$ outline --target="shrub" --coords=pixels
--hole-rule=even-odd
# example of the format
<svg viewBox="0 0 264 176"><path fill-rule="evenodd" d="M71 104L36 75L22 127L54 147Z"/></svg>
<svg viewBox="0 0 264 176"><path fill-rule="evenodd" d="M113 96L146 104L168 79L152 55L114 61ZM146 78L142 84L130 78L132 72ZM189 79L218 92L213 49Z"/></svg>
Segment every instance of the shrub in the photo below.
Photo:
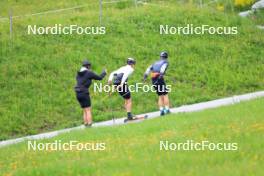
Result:
<svg viewBox="0 0 264 176"><path fill-rule="evenodd" d="M235 7L242 8L246 8L252 5L255 1L256 0L236 0L234 1Z"/></svg>

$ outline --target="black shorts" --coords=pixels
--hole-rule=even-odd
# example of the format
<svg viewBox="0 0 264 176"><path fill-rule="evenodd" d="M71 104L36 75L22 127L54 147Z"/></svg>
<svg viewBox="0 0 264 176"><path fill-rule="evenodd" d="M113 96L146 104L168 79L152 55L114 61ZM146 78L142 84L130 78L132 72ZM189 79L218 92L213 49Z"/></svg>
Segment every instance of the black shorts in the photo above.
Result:
<svg viewBox="0 0 264 176"><path fill-rule="evenodd" d="M76 92L76 97L79 103L82 108L87 108L91 106L91 102L89 94L90 93Z"/></svg>
<svg viewBox="0 0 264 176"><path fill-rule="evenodd" d="M166 84L163 78L152 78L152 84L153 84L155 89L158 96L165 95L169 94L168 93L168 89L166 88Z"/></svg>
<svg viewBox="0 0 264 176"><path fill-rule="evenodd" d="M131 98L131 94L129 90L128 86L125 82L125 84L123 84L123 86L118 88L117 90L120 96L121 96L125 99L130 99ZM115 86L118 86L116 83Z"/></svg>

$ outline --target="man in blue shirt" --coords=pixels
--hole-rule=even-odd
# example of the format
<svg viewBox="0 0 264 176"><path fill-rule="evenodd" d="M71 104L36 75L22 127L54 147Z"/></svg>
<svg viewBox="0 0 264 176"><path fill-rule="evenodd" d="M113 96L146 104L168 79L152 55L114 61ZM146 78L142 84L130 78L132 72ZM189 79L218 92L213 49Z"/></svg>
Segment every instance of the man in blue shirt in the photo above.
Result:
<svg viewBox="0 0 264 176"><path fill-rule="evenodd" d="M162 116L166 114L170 113L169 107L169 103L168 90L166 87L166 82L165 84L164 76L168 67L168 53L166 52L161 52L160 55L160 60L156 61L155 63L148 67L144 75L144 81L145 81L148 75L151 74L152 82L157 94L159 97L158 102L160 110L160 115Z"/></svg>

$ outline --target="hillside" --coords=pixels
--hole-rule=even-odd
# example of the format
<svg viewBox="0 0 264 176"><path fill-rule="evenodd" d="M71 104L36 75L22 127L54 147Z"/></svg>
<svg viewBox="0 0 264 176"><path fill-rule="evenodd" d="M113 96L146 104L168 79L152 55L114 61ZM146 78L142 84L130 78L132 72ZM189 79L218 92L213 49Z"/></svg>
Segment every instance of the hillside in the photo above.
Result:
<svg viewBox="0 0 264 176"><path fill-rule="evenodd" d="M163 118L159 118L145 121L141 123L112 127L87 129L58 136L52 139L37 141L38 144L59 141L66 143L73 140L82 143L105 143L105 150L101 151L54 151L50 150L38 151L28 150L26 142L0 149L0 168L2 175L35 175L91 175L95 176L100 175L175 175L231 175L235 176L246 175L263 175L263 162L264 164L263 152L264 108L263 110L264 98L231 106L208 110L201 112L172 115ZM160 150L160 141L169 141L169 143L182 143L190 140L197 143L204 141L208 141L211 143L237 143L237 150L222 151L218 150L184 150Z"/></svg>
<svg viewBox="0 0 264 176"><path fill-rule="evenodd" d="M75 10L59 13L19 18L14 19L12 45L9 36L9 25L7 21L1 21L0 30L0 90L0 140L78 125L82 123L81 110L75 99L73 88L75 84L75 75L83 58L87 57L91 60L94 70L99 73L104 66L111 71L124 64L127 57L133 57L137 59L136 71L129 83L134 84L142 79L142 75L148 65L157 59L160 51L167 50L170 55L170 65L167 76L168 84L172 84L171 100L172 106L176 106L209 100L221 97L264 89L263 71L264 61L264 32L254 27L253 22L247 19L243 19L232 13L226 13L210 8L200 8L192 4L173 3L173 1L156 5L139 5L136 9L133 3L124 3L110 4L103 10L103 24L107 30L107 34L94 36L88 35L27 35L27 25L53 26L55 23L64 25L75 24L82 26L94 26L99 25L98 18L98 4ZM178 25L184 25L189 23L198 25L205 24L213 26L238 26L239 35L159 35L159 24ZM100 121L112 118L112 111L115 117L125 116L120 97L115 94L110 98L105 94L92 94L94 121ZM41 2L15 5L15 1L6 5L0 5L1 16L5 16L10 5L14 6L14 15L34 13L60 7L82 4L85 1L54 1L53 5L45 5ZM133 95L134 107L134 114L152 111L157 109L155 93L146 94L141 92ZM91 3L98 2L90 0Z"/></svg>

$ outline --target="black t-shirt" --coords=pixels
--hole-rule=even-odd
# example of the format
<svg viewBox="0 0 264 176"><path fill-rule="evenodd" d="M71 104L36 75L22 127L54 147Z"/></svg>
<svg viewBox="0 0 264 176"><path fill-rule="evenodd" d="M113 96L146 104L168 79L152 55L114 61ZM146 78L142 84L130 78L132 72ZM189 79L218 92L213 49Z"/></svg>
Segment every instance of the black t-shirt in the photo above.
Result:
<svg viewBox="0 0 264 176"><path fill-rule="evenodd" d="M102 80L105 76L106 74L104 70L100 75L98 75L93 72L89 70L85 70L83 71L77 72L76 81L77 81L77 85L75 87L75 91L81 93L89 93L89 90L88 90L92 83L92 80Z"/></svg>

